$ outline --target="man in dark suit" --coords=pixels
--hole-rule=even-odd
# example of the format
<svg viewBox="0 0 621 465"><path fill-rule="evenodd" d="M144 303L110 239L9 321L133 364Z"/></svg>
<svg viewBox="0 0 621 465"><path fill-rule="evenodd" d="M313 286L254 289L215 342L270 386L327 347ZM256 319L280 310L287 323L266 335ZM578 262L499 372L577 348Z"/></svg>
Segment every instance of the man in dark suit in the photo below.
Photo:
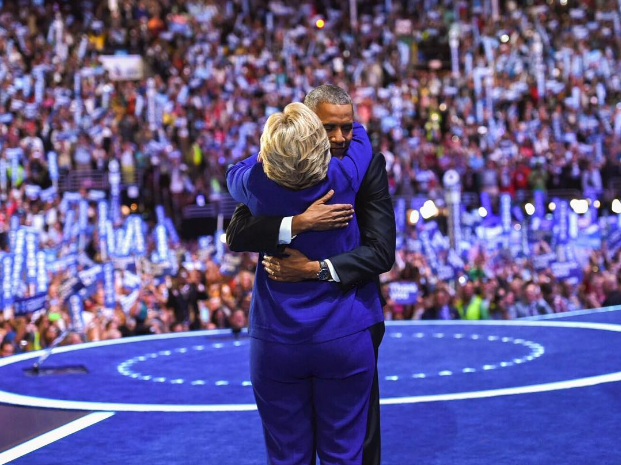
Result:
<svg viewBox="0 0 621 465"><path fill-rule="evenodd" d="M244 251L265 252L264 264L271 278L279 281L290 282L312 279L327 279L339 282L344 291L373 279L379 287L379 274L390 270L395 260L396 233L394 212L388 188L385 157L380 153L375 153L356 197L356 213L361 235L362 245L354 250L318 261L311 261L299 251L286 247L296 235L308 231L322 231L344 227L351 218L352 212L350 205L327 205L331 196L330 192L310 206L304 213L291 217L253 217L248 207L239 204L227 229L227 244L232 251ZM332 156L341 157L346 153L352 137L353 117L353 105L350 96L334 98L344 92L334 92L333 86L321 86L308 93L304 103L317 114L322 122L330 140ZM363 452L363 464L379 464L381 455L378 376L376 364ZM378 350L385 330L383 321L369 328L373 339L376 362Z"/></svg>
<svg viewBox="0 0 621 465"><path fill-rule="evenodd" d="M442 287L435 289L433 306L426 309L422 315L421 319L426 320L438 320L436 319L450 320L459 319L460 317L458 310L451 303L451 298L448 290Z"/></svg>

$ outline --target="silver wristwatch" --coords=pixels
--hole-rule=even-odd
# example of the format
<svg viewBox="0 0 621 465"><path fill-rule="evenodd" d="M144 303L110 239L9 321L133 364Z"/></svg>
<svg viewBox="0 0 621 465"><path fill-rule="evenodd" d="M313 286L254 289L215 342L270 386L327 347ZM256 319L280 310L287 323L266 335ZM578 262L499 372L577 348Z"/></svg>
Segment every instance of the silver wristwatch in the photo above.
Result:
<svg viewBox="0 0 621 465"><path fill-rule="evenodd" d="M327 261L322 260L318 263L320 263L320 269L317 274L317 279L323 281L327 281L331 279L331 274L328 266L326 262Z"/></svg>

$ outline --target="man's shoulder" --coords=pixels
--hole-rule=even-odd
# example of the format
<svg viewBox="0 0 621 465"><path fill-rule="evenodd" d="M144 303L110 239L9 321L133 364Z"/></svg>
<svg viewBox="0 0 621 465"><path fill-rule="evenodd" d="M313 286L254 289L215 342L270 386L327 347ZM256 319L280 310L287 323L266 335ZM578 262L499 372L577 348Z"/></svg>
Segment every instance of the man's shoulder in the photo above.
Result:
<svg viewBox="0 0 621 465"><path fill-rule="evenodd" d="M380 152L374 152L372 156L370 164L365 175L365 179L371 177L375 178L381 171L386 169L386 161L384 155Z"/></svg>

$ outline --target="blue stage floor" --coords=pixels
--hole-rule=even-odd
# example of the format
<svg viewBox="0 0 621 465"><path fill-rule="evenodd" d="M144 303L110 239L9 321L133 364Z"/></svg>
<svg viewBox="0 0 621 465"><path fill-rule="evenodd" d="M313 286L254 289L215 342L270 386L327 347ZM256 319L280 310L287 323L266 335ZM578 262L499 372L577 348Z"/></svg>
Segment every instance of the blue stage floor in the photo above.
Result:
<svg viewBox="0 0 621 465"><path fill-rule="evenodd" d="M382 399L383 464L621 464L621 452L617 446L621 431L621 312L617 308L600 311L568 313L562 317L508 322L411 322L389 323L380 352L380 387ZM46 366L82 364L89 370L88 374L30 377L23 373L33 363L37 354L27 354L0 360L0 402L27 407L96 411L31 443L0 453L0 464L14 458L16 464L97 464L101 463L246 464L266 463L260 421L254 405L248 372L248 338L244 335L237 339L227 332L197 332L110 341L64 348L46 361Z"/></svg>

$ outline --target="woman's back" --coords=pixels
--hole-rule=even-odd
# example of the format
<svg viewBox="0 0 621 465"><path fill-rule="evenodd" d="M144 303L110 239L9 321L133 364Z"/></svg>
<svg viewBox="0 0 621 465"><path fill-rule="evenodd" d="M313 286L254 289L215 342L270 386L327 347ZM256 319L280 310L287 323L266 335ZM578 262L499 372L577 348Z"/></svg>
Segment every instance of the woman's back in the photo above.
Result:
<svg viewBox="0 0 621 465"><path fill-rule="evenodd" d="M382 320L383 316L377 287L373 282L345 291L335 282L313 280L294 283L277 282L269 279L259 259L251 307L250 330L252 336L264 339L295 343L324 341L352 334ZM331 202L355 205L356 195L371 160L371 146L365 131L360 124L355 124L352 142L348 151L342 160L334 158L330 161L325 180L303 190L295 190L279 185L267 177L261 164L253 158L242 161L227 173L227 179L231 193L235 199L246 204L254 215L273 216L293 216L304 212L308 206L332 188L335 192ZM354 249L360 245L360 233L355 216L346 227L338 230L302 233L290 245L304 254L311 260L318 260Z"/></svg>

